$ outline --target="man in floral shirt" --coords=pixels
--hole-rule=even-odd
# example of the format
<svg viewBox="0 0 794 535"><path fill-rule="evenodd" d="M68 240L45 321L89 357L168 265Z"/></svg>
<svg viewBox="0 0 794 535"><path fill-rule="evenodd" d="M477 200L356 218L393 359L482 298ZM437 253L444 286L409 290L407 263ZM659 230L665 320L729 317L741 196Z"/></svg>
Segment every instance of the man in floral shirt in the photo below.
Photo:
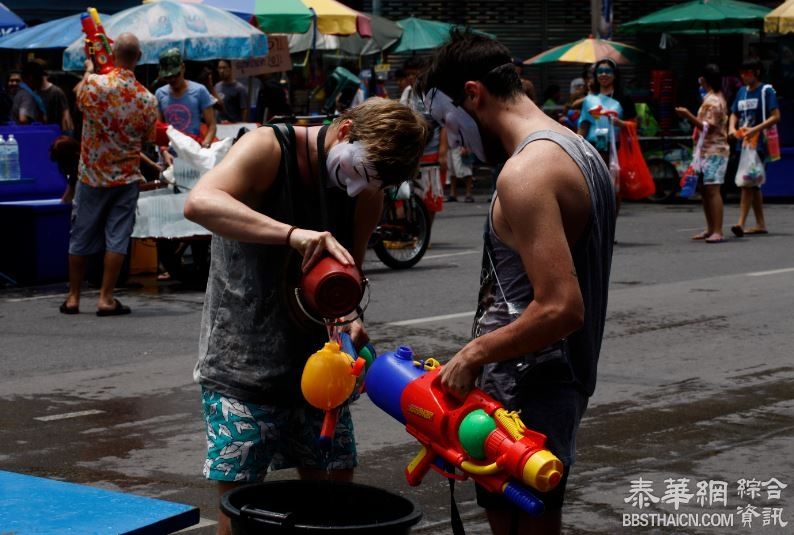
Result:
<svg viewBox="0 0 794 535"><path fill-rule="evenodd" d="M138 182L143 180L140 170L140 154L143 142L153 137L157 111L157 100L135 78L134 69L141 56L140 45L135 35L126 32L117 38L114 47L116 68L106 75L93 74L93 66L90 61L86 61L86 73L76 88L78 106L84 115L81 154L76 192L73 202L69 251L69 294L59 310L66 315L79 313L80 288L85 274L87 257L104 250L104 270L96 312L97 316L106 316L128 314L131 310L112 296L127 251L134 222L139 189Z"/></svg>

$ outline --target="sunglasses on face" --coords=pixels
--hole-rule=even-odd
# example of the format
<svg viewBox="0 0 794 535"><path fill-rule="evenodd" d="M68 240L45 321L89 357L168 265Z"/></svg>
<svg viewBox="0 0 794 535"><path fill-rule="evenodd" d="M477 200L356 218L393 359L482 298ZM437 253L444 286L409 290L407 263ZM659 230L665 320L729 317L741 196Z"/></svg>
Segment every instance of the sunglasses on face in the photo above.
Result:
<svg viewBox="0 0 794 535"><path fill-rule="evenodd" d="M606 68L601 69L601 68L596 70L596 74L599 75L613 75L614 71L612 69Z"/></svg>

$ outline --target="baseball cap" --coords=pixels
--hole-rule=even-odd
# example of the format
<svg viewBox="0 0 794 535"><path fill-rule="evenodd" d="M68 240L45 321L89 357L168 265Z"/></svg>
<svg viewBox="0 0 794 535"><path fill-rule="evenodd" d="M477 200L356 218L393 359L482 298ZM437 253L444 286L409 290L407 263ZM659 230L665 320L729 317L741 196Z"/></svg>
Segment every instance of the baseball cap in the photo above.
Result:
<svg viewBox="0 0 794 535"><path fill-rule="evenodd" d="M159 78L164 79L179 74L183 62L181 53L178 48L170 48L162 53L159 57Z"/></svg>

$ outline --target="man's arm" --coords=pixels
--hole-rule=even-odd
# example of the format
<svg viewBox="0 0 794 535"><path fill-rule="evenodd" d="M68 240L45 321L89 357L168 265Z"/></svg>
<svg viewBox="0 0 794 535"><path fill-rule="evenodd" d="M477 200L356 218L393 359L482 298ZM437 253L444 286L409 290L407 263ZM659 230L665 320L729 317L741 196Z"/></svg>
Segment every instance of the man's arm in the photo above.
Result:
<svg viewBox="0 0 794 535"><path fill-rule="evenodd" d="M578 169L571 160L560 162L559 151L542 148L528 147L524 151L532 150L532 158L525 154L518 163L515 158L506 165L497 184L498 197L494 212L495 227L501 238L519 254L528 278L532 283L534 291L533 301L515 321L468 343L441 370L442 383L453 392L462 395L469 391L484 364L509 359L547 347L580 328L584 317L584 306L566 232L578 234L578 221L564 221L560 200L567 196L567 205L588 206L583 188L584 182ZM586 214L576 214L575 220L587 221Z"/></svg>
<svg viewBox="0 0 794 535"><path fill-rule="evenodd" d="M354 225L353 246L351 253L358 266L362 266L363 264L369 240L381 217L382 213L384 200L382 191L378 190L365 190L358 195L356 205L356 209L354 217Z"/></svg>
<svg viewBox="0 0 794 535"><path fill-rule="evenodd" d="M737 115L735 113L731 113L729 117L728 136L732 138L734 138L736 134Z"/></svg>
<svg viewBox="0 0 794 535"><path fill-rule="evenodd" d="M184 208L184 217L203 226L212 232L226 238L242 242L275 245L285 244L289 236L289 245L299 251L304 258L302 267L306 270L322 256L323 251L327 251L344 264L353 264L353 257L333 237L329 232L318 232L306 229L296 229L290 233L290 225L271 218L255 210L271 187L278 173L281 154L280 147L272 130L263 128L250 132L241 138L219 164L203 176L190 192Z"/></svg>
<svg viewBox="0 0 794 535"><path fill-rule="evenodd" d="M216 116L214 109L211 105L203 110L203 117L204 121L207 125L207 131L202 143L202 146L206 148L210 146L215 138L217 129Z"/></svg>

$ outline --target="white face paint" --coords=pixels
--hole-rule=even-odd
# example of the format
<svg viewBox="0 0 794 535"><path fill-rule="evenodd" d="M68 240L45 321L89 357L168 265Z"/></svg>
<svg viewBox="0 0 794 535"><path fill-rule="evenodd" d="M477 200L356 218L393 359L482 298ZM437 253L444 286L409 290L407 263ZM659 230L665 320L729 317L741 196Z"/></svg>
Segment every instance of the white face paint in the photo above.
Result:
<svg viewBox="0 0 794 535"><path fill-rule="evenodd" d="M329 184L346 191L350 197L354 197L366 189L377 189L381 187L382 181L377 178L377 172L372 164L366 160L366 150L360 142L347 142L343 141L333 146L328 153L326 164L329 177Z"/></svg>
<svg viewBox="0 0 794 535"><path fill-rule="evenodd" d="M481 162L486 162L482 139L477 124L471 115L460 106L455 106L449 96L439 90L432 88L425 97L425 107L436 121L445 126L449 143L451 148L457 148L462 146L474 153Z"/></svg>

